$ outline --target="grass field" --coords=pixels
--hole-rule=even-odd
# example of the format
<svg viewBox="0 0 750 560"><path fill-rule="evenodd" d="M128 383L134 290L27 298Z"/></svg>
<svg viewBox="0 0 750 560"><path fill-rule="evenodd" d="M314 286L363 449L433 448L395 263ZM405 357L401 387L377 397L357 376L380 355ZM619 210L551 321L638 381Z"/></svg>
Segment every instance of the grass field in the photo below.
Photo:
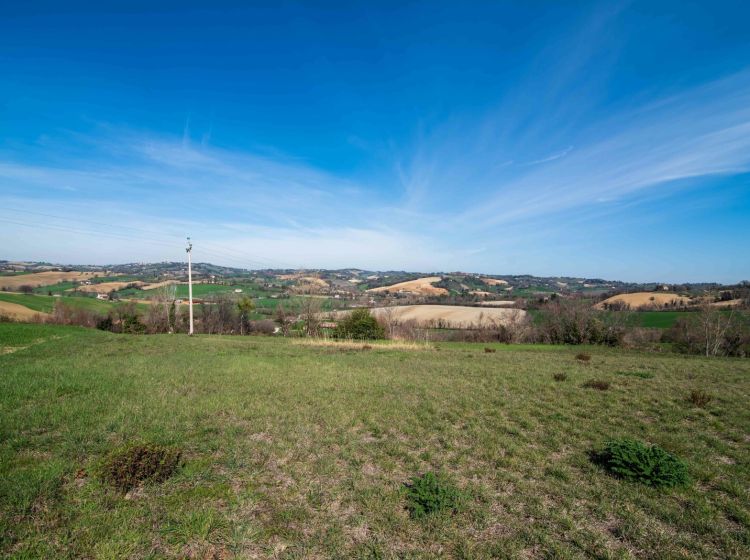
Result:
<svg viewBox="0 0 750 560"><path fill-rule="evenodd" d="M638 318L638 326L645 327L667 329L673 327L679 318L687 318L695 315L695 312L661 311L641 311L634 314Z"/></svg>
<svg viewBox="0 0 750 560"><path fill-rule="evenodd" d="M55 302L60 301L68 305L100 314L106 315L117 303L103 300L99 300L93 297L83 296L69 296L57 297L35 294L20 294L16 293L0 292L0 301L5 301L22 305L36 311L47 313L53 312ZM144 304L138 304L137 307L142 311L148 307Z"/></svg>
<svg viewBox="0 0 750 560"><path fill-rule="evenodd" d="M285 339L254 337L127 336L70 327L0 324L0 557L15 558L748 558L750 552L750 361L586 348L593 356L587 365L573 358L580 348L493 345L494 353L484 352L485 345L446 344L424 349L299 344ZM630 436L661 445L688 461L692 486L659 491L612 478L588 460L588 453L609 437ZM184 464L171 479L121 495L95 477L96 466L111 449L132 441L157 442L182 448ZM430 470L444 472L468 497L458 513L411 520L405 509L403 485L411 476ZM695 408L686 398L696 388L714 396L704 408ZM611 382L608 392L581 387L593 377ZM553 381L553 373L567 372L567 381Z"/></svg>

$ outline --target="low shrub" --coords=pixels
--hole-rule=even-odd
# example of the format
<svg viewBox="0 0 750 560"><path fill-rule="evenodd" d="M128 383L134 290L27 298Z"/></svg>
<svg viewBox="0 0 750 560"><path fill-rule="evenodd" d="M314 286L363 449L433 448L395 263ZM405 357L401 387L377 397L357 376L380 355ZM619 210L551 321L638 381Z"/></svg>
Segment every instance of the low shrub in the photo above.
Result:
<svg viewBox="0 0 750 560"><path fill-rule="evenodd" d="M713 400L713 397L709 394L702 390L693 390L688 397L688 401L694 406L701 408L705 407L707 404Z"/></svg>
<svg viewBox="0 0 750 560"><path fill-rule="evenodd" d="M610 387L610 383L606 381L602 380L595 379L591 379L583 383L582 387L596 389L602 391L607 391Z"/></svg>
<svg viewBox="0 0 750 560"><path fill-rule="evenodd" d="M567 378L567 374L563 372L561 372L553 374L553 379L556 381L565 381Z"/></svg>
<svg viewBox="0 0 750 560"><path fill-rule="evenodd" d="M575 357L576 360L583 362L589 362L591 359L591 355L587 353L578 353Z"/></svg>
<svg viewBox="0 0 750 560"><path fill-rule="evenodd" d="M458 488L448 480L430 471L422 475L414 477L405 485L406 501L406 506L412 518L422 518L440 512L456 512L462 499L462 495Z"/></svg>
<svg viewBox="0 0 750 560"><path fill-rule="evenodd" d="M181 452L175 448L154 444L133 444L113 451L103 460L98 469L98 474L101 479L120 491L125 492L145 482L162 482L171 476L180 464Z"/></svg>
<svg viewBox="0 0 750 560"><path fill-rule="evenodd" d="M684 485L689 482L687 466L685 462L656 445L648 445L639 441L626 439L608 441L602 450L592 454L592 460L604 468L614 476L627 480L641 483L654 487L671 487Z"/></svg>

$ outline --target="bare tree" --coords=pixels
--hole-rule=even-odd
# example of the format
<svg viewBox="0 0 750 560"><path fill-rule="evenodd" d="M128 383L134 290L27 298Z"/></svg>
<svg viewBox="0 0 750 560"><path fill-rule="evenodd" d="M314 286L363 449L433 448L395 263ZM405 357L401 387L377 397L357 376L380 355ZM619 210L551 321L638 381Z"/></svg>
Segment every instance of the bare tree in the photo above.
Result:
<svg viewBox="0 0 750 560"><path fill-rule="evenodd" d="M733 319L733 311L724 314L707 302L702 304L698 316L698 323L700 327L703 350L706 356L715 356L721 354L724 343L726 339L726 335L732 325Z"/></svg>
<svg viewBox="0 0 750 560"><path fill-rule="evenodd" d="M385 332L386 338L390 339L394 338L395 331L397 323L396 310L394 306L391 306L380 309L377 317L378 321L383 327Z"/></svg>
<svg viewBox="0 0 750 560"><path fill-rule="evenodd" d="M291 327L294 322L294 316L287 308L283 302L279 302L276 308L274 316L276 321L279 325L283 336L289 336Z"/></svg>
<svg viewBox="0 0 750 560"><path fill-rule="evenodd" d="M153 294L151 308L149 311L149 321L150 326L158 326L157 332L174 332L176 326L174 319L174 303L176 295L176 284L167 284L153 290Z"/></svg>
<svg viewBox="0 0 750 560"><path fill-rule="evenodd" d="M318 336L320 332L322 301L318 298L310 297L306 297L302 299L300 306L300 315L303 322L306 335L312 337Z"/></svg>

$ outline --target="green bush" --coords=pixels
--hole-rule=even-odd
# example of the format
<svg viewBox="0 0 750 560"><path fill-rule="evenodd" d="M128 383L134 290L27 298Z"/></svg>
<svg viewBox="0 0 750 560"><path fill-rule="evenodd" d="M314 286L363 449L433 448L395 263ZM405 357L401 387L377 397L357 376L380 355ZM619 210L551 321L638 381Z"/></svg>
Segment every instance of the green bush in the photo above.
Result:
<svg viewBox="0 0 750 560"><path fill-rule="evenodd" d="M109 454L99 465L98 474L100 478L122 492L126 492L144 482L162 482L171 476L180 464L181 452L174 448L153 444L134 444L116 450Z"/></svg>
<svg viewBox="0 0 750 560"><path fill-rule="evenodd" d="M431 472L427 472L423 475L414 477L405 485L406 491L407 508L412 518L422 518L440 512L454 512L458 509L463 495L450 481Z"/></svg>
<svg viewBox="0 0 750 560"><path fill-rule="evenodd" d="M648 445L639 441L626 439L608 441L603 449L593 456L594 461L603 467L616 477L645 484L654 487L671 487L684 485L689 482L687 466L685 462L656 445Z"/></svg>
<svg viewBox="0 0 750 560"><path fill-rule="evenodd" d="M367 340L381 339L385 337L384 329L370 313L368 309L362 308L354 310L338 323L337 327L334 329L333 336L337 338Z"/></svg>

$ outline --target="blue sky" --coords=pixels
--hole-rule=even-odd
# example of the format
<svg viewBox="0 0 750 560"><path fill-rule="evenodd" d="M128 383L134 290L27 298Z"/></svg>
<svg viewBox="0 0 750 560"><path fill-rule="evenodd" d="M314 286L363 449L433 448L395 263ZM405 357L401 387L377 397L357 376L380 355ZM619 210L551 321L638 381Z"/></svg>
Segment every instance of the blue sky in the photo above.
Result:
<svg viewBox="0 0 750 560"><path fill-rule="evenodd" d="M194 237L195 259L242 267L342 267L598 277L640 281L737 281L750 278L750 85L750 6L745 2L271 2L261 8L242 3L130 2L15 3L0 9L0 258L96 264L184 259L183 237Z"/></svg>

